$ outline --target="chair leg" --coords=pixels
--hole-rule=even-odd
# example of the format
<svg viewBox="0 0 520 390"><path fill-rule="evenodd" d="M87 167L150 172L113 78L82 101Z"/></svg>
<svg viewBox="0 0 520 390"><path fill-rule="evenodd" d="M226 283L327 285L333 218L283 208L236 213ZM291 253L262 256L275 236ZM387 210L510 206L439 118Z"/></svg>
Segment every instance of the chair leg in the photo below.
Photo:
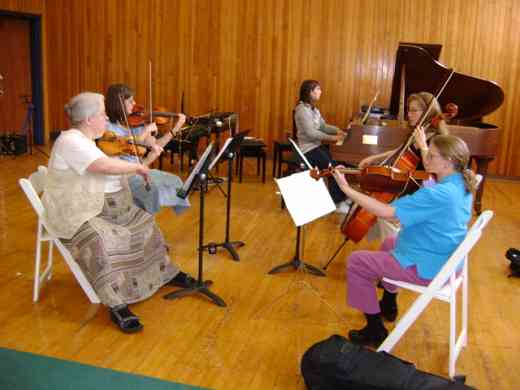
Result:
<svg viewBox="0 0 520 390"><path fill-rule="evenodd" d="M449 374L450 378L453 378L455 374L455 367L457 355L456 348L456 300L457 298L455 289L452 289L450 301L450 323L449 346Z"/></svg>
<svg viewBox="0 0 520 390"><path fill-rule="evenodd" d="M265 185L266 175L266 155L265 152L262 156L262 183L264 183Z"/></svg>
<svg viewBox="0 0 520 390"><path fill-rule="evenodd" d="M40 280L40 275L41 253L41 235L42 227L40 223L38 227L36 245L35 268L34 276L33 295L33 302L37 302L39 298Z"/></svg>
<svg viewBox="0 0 520 390"><path fill-rule="evenodd" d="M462 331L464 335L464 339L461 346L465 347L467 346L468 330L468 309L469 305L468 290L468 281L467 258L464 264L463 276L462 289Z"/></svg>
<svg viewBox="0 0 520 390"><path fill-rule="evenodd" d="M244 156L242 155L240 155L239 158L239 183L242 183L243 167Z"/></svg>
<svg viewBox="0 0 520 390"><path fill-rule="evenodd" d="M45 270L42 276L45 275L45 280L50 280L52 277L53 254L53 249L54 247L52 239L51 241L48 241L48 252L47 265Z"/></svg>
<svg viewBox="0 0 520 390"><path fill-rule="evenodd" d="M260 174L260 169L261 155L258 155L257 158L257 176L261 175Z"/></svg>
<svg viewBox="0 0 520 390"><path fill-rule="evenodd" d="M278 148L278 145L275 141L273 149L272 172L272 177L275 178L276 172Z"/></svg>
<svg viewBox="0 0 520 390"><path fill-rule="evenodd" d="M74 259L68 250L60 241L56 241L56 245L76 279L87 296L91 302L91 303L96 304L100 303L100 300L93 288L80 267Z"/></svg>

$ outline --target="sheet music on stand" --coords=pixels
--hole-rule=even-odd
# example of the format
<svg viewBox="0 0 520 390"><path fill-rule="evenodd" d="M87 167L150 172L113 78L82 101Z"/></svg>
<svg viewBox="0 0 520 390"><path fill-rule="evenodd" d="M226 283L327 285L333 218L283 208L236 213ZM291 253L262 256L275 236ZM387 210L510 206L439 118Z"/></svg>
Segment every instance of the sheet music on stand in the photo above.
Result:
<svg viewBox="0 0 520 390"><path fill-rule="evenodd" d="M296 226L301 226L330 213L337 209L331 197L323 179L316 180L310 176L309 171L302 171L283 178L275 179L286 204L288 210Z"/></svg>
<svg viewBox="0 0 520 390"><path fill-rule="evenodd" d="M192 188L197 175L203 170L204 166L209 163L209 156L213 148L213 141L207 147L203 154L197 162L195 166L181 188L177 192L177 196L183 199L187 197Z"/></svg>
<svg viewBox="0 0 520 390"><path fill-rule="evenodd" d="M318 218L335 211L336 207L330 195L323 178L316 180L310 176L310 171L306 170L279 179L275 179L288 210L297 228ZM294 150L309 170L312 166L301 150L293 139L288 138Z"/></svg>

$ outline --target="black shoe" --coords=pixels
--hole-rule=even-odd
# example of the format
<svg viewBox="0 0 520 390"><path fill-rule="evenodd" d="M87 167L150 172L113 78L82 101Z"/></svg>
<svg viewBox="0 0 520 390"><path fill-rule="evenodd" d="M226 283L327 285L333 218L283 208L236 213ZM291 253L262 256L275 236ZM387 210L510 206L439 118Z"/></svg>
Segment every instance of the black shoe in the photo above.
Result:
<svg viewBox="0 0 520 390"><path fill-rule="evenodd" d="M505 255L508 260L510 260L511 264L510 263L510 268L512 272L510 276L520 277L520 250L519 250L515 248L509 248L506 253Z"/></svg>
<svg viewBox="0 0 520 390"><path fill-rule="evenodd" d="M390 322L394 322L396 320L398 313L398 309L397 304L384 304L383 300L380 300L379 303L380 308L382 317L386 320Z"/></svg>
<svg viewBox="0 0 520 390"><path fill-rule="evenodd" d="M167 283L168 285L176 287L187 288L191 288L197 285L197 280L192 277L184 272L180 271L174 278Z"/></svg>
<svg viewBox="0 0 520 390"><path fill-rule="evenodd" d="M130 311L127 305L120 305L109 309L110 317L113 322L125 333L135 333L143 329L143 325L139 322L139 318L134 314Z"/></svg>
<svg viewBox="0 0 520 390"><path fill-rule="evenodd" d="M519 250L515 248L509 248L506 253L506 258L510 260L512 262L520 264L520 250Z"/></svg>
<svg viewBox="0 0 520 390"><path fill-rule="evenodd" d="M382 327L376 330L371 329L368 325L363 328L359 330L353 330L349 331L348 336L351 342L355 344L363 345L368 346L372 346L376 348L383 342L388 335L386 328Z"/></svg>

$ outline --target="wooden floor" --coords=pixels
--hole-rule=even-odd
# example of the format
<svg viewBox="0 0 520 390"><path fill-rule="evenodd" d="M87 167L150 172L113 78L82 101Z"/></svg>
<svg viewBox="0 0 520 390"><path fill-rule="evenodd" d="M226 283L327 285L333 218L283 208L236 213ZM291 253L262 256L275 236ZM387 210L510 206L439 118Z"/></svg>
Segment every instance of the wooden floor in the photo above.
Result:
<svg viewBox="0 0 520 390"><path fill-rule="evenodd" d="M6 347L118 370L217 389L305 389L299 368L301 356L312 344L335 333L346 335L347 329L363 325L363 316L345 305L345 259L352 250L373 248L374 244L362 242L358 245L348 244L330 268L327 277L320 278L291 271L274 276L266 275L272 267L290 259L294 253L295 231L287 212L281 211L275 184L271 179L263 185L254 173L253 165L246 166L244 182L233 186L232 229L231 238L244 241L247 245L239 250L241 261L236 263L222 250L216 255L205 254L205 276L215 282L212 290L227 302L228 308L220 308L200 297L188 297L175 301L165 301L161 296L170 290L165 288L149 300L132 307L144 324L144 332L136 335L124 335L110 322L106 309L99 305L91 305L59 256L51 282L44 288L39 303L32 303L32 294L36 218L17 183L18 178L26 176L48 160L37 150L33 155L15 158L0 157L0 289L0 347ZM469 344L458 361L458 373L467 375L468 383L480 389L517 389L520 382L520 279L510 279L504 254L507 248L520 245L520 182L492 180L487 183L483 205L497 214L472 253L470 267L470 321ZM419 369L446 376L448 353L448 307L434 301L393 351L397 356L415 363ZM191 198L193 206L179 217L164 209L156 219L172 246L172 258L186 271L197 274L198 194ZM313 264L322 265L343 240L338 230L339 217L330 215L306 227L304 259ZM225 197L214 187L207 196L205 240L219 242L224 239ZM404 292L399 297L401 311L408 307L415 296Z"/></svg>

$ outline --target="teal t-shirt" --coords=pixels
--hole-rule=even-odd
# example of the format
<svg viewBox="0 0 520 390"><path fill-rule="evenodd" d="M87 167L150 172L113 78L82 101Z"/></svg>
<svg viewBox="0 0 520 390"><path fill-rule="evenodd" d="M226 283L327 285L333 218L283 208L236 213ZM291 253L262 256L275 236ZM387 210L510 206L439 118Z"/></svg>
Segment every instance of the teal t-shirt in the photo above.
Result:
<svg viewBox="0 0 520 390"><path fill-rule="evenodd" d="M392 253L402 267L416 266L419 276L424 279L433 279L465 236L467 232L467 226L471 217L472 195L465 190L463 175L459 173L454 173L443 179L433 186L420 189L412 195L405 196L391 203L401 226L395 247Z"/></svg>

